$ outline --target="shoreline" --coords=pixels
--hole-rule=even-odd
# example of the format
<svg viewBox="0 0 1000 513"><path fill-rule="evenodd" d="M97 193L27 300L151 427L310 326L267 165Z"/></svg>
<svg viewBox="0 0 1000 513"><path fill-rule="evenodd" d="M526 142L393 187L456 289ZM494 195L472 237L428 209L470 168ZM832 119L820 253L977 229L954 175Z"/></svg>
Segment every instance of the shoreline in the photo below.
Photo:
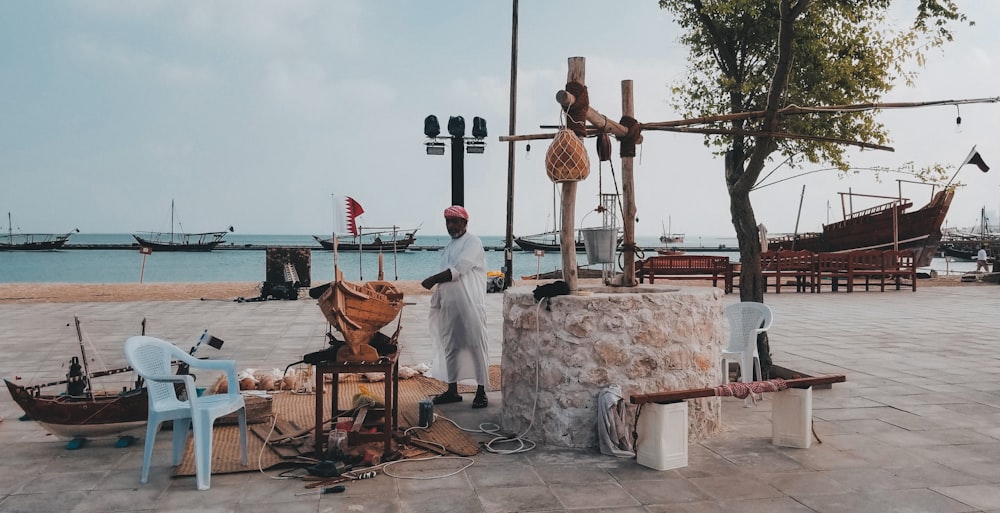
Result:
<svg viewBox="0 0 1000 513"><path fill-rule="evenodd" d="M197 283L124 283L102 284L78 283L0 283L0 304L23 303L125 302L146 301L169 301L190 300L235 301L239 298L249 299L260 297L261 282L201 282ZM918 290L922 287L957 286L982 286L983 282L962 283L960 275L939 276L935 278L918 280ZM392 282L406 295L425 295L431 292L422 288L419 281L400 280ZM679 286L711 286L711 282L707 280L678 282ZM533 286L538 282L531 280L517 280L514 286ZM300 299L311 300L304 288L300 293ZM592 280L582 280L589 285Z"/></svg>

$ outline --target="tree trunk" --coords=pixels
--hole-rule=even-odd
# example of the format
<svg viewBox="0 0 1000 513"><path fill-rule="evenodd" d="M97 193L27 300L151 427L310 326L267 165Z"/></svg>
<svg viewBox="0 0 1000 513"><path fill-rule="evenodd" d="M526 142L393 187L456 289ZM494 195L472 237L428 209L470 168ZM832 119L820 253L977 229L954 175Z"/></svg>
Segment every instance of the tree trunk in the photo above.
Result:
<svg viewBox="0 0 1000 513"><path fill-rule="evenodd" d="M761 247L759 231L749 195L749 188L744 186L739 180L732 180L733 177L745 178L745 173L741 168L742 163L739 159L727 158L726 163L727 186L729 190L731 218L737 237L741 263L740 280L740 300L763 303L764 285L761 269ZM768 336L766 332L758 336L757 342L763 379L769 379L772 362L770 355Z"/></svg>

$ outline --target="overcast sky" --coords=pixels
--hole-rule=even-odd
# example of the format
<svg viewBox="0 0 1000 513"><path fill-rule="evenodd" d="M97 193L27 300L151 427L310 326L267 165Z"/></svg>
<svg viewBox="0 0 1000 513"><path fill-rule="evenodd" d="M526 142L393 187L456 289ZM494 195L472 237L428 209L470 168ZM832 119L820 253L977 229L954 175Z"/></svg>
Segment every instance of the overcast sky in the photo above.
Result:
<svg viewBox="0 0 1000 513"><path fill-rule="evenodd" d="M240 234L326 234L332 229L331 194L353 196L364 208L363 226L422 226L420 234L444 234L442 210L451 203L451 157L424 154L423 118L437 114L445 134L448 116L463 115L470 131L473 116L486 118L489 132L485 154L465 156L465 203L471 214L470 230L481 235L503 235L506 229L507 145L497 139L508 132L512 4L508 1L438 1L286 0L282 1L70 0L5 3L0 25L0 211L13 213L15 231L54 232L78 228L88 234L169 230L171 199L184 231L211 231L233 225ZM633 79L636 119L662 122L680 117L668 105L669 84L684 78L686 51L677 42L677 28L655 1L528 0L520 2L516 133L538 133L560 121L554 94L565 85L567 57L584 56L592 107L614 119L621 117L620 80ZM958 165L975 144L993 170L986 174L965 166L947 226L974 226L984 206L995 222L1000 199L1000 104L963 105L961 131L957 131L955 106L883 112L896 152L853 152L857 166ZM657 236L669 219L675 232L708 237L733 235L721 164L695 135L648 132L635 163L639 235ZM885 101L919 101L1000 96L999 34L992 22L1000 17L1000 3L979 1L962 5L978 25L957 30L955 42L931 54L914 88L898 88ZM772 232L793 232L804 184L799 232L841 217L840 191L893 195L899 192L893 175L841 177L825 170L758 190L752 196L757 218ZM552 187L543 170L547 140L516 144L514 230L520 236L552 227ZM610 166L599 171L590 139L592 172L579 186L577 226L598 226L598 192L614 190ZM902 193L918 206L930 199L930 188L904 184ZM771 181L820 168L782 169L775 172ZM615 158L614 173L620 181L620 162Z"/></svg>

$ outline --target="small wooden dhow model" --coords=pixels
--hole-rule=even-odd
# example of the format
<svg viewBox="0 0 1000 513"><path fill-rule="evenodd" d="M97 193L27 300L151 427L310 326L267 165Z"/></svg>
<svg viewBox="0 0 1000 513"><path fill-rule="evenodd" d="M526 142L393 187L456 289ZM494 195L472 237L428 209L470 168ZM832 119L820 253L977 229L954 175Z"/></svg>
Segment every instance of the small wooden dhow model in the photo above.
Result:
<svg viewBox="0 0 1000 513"><path fill-rule="evenodd" d="M337 361L342 362L376 362L380 357L375 348L369 344L376 333L399 315L403 307L403 293L392 283L382 280L381 261L380 255L380 265L379 280L357 283L344 280L342 272L335 268L335 280L328 285L318 287L322 292L318 299L320 308L330 325L336 328L343 336L346 343L337 353Z"/></svg>
<svg viewBox="0 0 1000 513"><path fill-rule="evenodd" d="M133 385L124 387L121 391L105 390L95 390L92 386L93 379L133 371L131 366L90 372L79 318L74 317L81 355L72 357L66 379L37 385L23 386L4 379L13 400L20 406L28 419L35 421L50 433L69 441L113 436L126 437L142 432L145 428L148 416L148 397L141 378L137 378ZM206 330L191 351L192 356L203 343L220 349L223 341L209 335ZM57 392L52 388L60 385L66 385L64 392ZM178 369L179 374L186 373L186 369ZM143 333L145 333L145 320L143 320Z"/></svg>

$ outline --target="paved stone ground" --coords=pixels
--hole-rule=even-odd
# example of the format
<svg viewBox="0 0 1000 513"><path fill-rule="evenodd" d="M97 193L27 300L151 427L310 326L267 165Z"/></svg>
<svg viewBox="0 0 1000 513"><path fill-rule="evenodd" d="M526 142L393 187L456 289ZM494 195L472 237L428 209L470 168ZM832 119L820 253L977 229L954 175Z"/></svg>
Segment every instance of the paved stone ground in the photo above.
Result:
<svg viewBox="0 0 1000 513"><path fill-rule="evenodd" d="M813 393L816 442L807 450L771 446L770 398L748 409L740 399L723 399L723 434L689 447L689 466L661 472L590 450L544 447L515 455L480 453L471 466L449 477L429 480L397 479L385 476L349 484L346 494L300 496L303 483L277 479L276 471L213 476L211 490L197 492L193 478L172 478L168 435L158 438L150 483L138 484L142 444L118 450L111 440L94 440L74 452L32 422L18 422L21 411L4 392L0 402L0 512L168 512L177 511L240 512L577 512L935 512L1000 511L1000 359L996 348L1000 286L933 287L910 291L767 295L776 317L770 335L775 363L811 374L844 373L849 381ZM238 359L240 367L282 367L323 346L325 324L313 300L240 303L225 301L167 301L0 305L0 374L30 383L63 378L68 357L79 353L72 318L79 314L86 335L107 367L124 364L120 348L125 338L138 332L141 318L148 318L147 334L188 344L205 327L227 342L221 351L207 349L203 356ZM426 295L403 309L402 363L429 362L430 348L426 333ZM443 414L469 429L498 418L502 393L492 391L489 409L471 411L468 401L441 407ZM502 335L502 295L489 295L491 361L499 364ZM460 468L462 461L439 460L399 465L393 473L428 476Z"/></svg>

